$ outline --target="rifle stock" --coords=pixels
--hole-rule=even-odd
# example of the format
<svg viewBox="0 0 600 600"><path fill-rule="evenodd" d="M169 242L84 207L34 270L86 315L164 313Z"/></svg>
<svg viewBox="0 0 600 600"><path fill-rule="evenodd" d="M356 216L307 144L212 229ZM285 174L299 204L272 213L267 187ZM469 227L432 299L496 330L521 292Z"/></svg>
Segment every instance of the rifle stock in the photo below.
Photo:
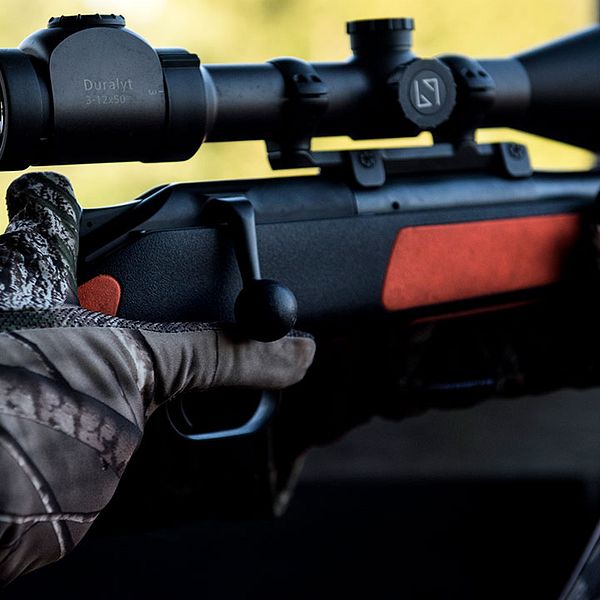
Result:
<svg viewBox="0 0 600 600"><path fill-rule="evenodd" d="M315 332L363 319L383 317L390 312L404 311L407 320L535 298L562 279L580 239L586 219L600 188L600 173L540 173L520 180L484 173L464 173L446 176L395 176L378 189L356 189L328 175L253 181L178 184L165 186L144 199L116 208L85 209L82 224L80 281L89 287L94 278L109 275L113 278L95 280L95 297L103 300L113 295L113 306L122 317L143 320L216 320L232 322L234 301L242 285L225 225L202 224L202 205L213 195L243 194L255 206L259 255L265 276L282 282L295 292L299 302L298 327ZM107 285L115 291L99 293ZM120 303L114 299L120 288ZM95 299L87 300L92 309Z"/></svg>

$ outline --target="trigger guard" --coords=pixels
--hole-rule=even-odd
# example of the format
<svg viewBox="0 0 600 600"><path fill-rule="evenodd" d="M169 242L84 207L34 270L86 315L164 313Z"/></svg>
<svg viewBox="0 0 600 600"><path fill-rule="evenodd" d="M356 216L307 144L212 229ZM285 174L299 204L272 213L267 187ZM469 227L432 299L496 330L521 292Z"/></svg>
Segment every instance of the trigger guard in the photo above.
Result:
<svg viewBox="0 0 600 600"><path fill-rule="evenodd" d="M262 390L259 403L252 417L242 426L235 428L202 433L194 433L182 431L177 422L183 420L188 424L191 430L193 425L186 413L182 400L175 400L167 404L166 409L167 418L174 431L183 438L193 441L202 441L218 439L234 438L253 434L259 431L267 424L274 413L277 405L278 397L278 392ZM175 411L178 411L181 419L174 418Z"/></svg>

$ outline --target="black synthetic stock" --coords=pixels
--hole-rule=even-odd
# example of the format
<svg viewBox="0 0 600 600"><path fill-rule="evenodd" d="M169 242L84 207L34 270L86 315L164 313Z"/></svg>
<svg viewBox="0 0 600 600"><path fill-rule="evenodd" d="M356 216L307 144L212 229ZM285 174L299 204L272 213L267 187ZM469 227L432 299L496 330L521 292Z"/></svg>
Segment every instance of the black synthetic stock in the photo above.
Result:
<svg viewBox="0 0 600 600"><path fill-rule="evenodd" d="M178 184L161 188L143 203L83 211L79 275L81 283L101 273L115 276L124 285L120 316L148 320L233 320L233 306L241 284L227 232L221 227L201 225L201 206L207 196L244 193L256 210L258 245L263 275L281 281L295 292L299 306L299 328L317 329L385 315L380 296L394 239L401 227L478 221L586 211L593 203L600 189L600 173L572 173L568 174L536 174L529 178L512 180L488 174L462 174L444 177L416 176L391 177L384 187L370 190L357 189L333 177L319 176L216 183ZM414 314L421 315L495 303L498 298L477 298L457 306L424 307Z"/></svg>

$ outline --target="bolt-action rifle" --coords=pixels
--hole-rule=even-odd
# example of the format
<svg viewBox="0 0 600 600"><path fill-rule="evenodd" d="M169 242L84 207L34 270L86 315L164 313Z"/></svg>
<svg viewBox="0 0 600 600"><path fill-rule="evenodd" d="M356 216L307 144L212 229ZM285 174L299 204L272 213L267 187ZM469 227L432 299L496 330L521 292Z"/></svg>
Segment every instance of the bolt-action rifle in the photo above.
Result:
<svg viewBox="0 0 600 600"><path fill-rule="evenodd" d="M121 205L83 211L79 271L81 301L88 307L132 319L155 321L216 320L231 322L252 338L267 341L279 338L295 326L313 333L317 340L363 324L377 328L388 319L411 321L528 302L548 294L560 281L581 232L583 218L600 191L600 171L533 173L525 146L513 143L478 144L474 134L481 128L508 127L600 152L600 127L600 27L594 27L510 58L479 60L456 54L422 59L412 53L413 19L364 20L347 23L353 55L344 62L310 63L297 58L278 58L262 64L202 65L197 55L179 48L155 49L126 27L123 17L112 15L77 15L50 19L48 27L29 36L18 49L0 50L1 122L0 169L17 170L33 165L127 161L181 161L193 156L204 141L264 140L272 169L319 168L319 175L254 180L165 184ZM201 434L184 399L170 411L170 421L183 436L196 440L250 433L260 427L273 411L273 398L264 393L245 427L225 425ZM310 148L314 137L344 135L356 140L415 136L429 130L435 142L429 147L320 151Z"/></svg>

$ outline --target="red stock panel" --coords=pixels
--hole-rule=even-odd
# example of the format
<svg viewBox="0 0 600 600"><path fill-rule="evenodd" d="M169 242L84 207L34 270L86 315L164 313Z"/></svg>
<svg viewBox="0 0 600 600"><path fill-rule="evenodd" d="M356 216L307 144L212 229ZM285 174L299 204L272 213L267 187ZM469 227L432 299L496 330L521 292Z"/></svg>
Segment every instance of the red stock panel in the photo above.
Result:
<svg viewBox="0 0 600 600"><path fill-rule="evenodd" d="M387 310L395 311L539 287L558 282L561 277L565 262L581 232L581 217L575 213L510 219L402 228L397 236L390 257L382 293L382 303Z"/></svg>

